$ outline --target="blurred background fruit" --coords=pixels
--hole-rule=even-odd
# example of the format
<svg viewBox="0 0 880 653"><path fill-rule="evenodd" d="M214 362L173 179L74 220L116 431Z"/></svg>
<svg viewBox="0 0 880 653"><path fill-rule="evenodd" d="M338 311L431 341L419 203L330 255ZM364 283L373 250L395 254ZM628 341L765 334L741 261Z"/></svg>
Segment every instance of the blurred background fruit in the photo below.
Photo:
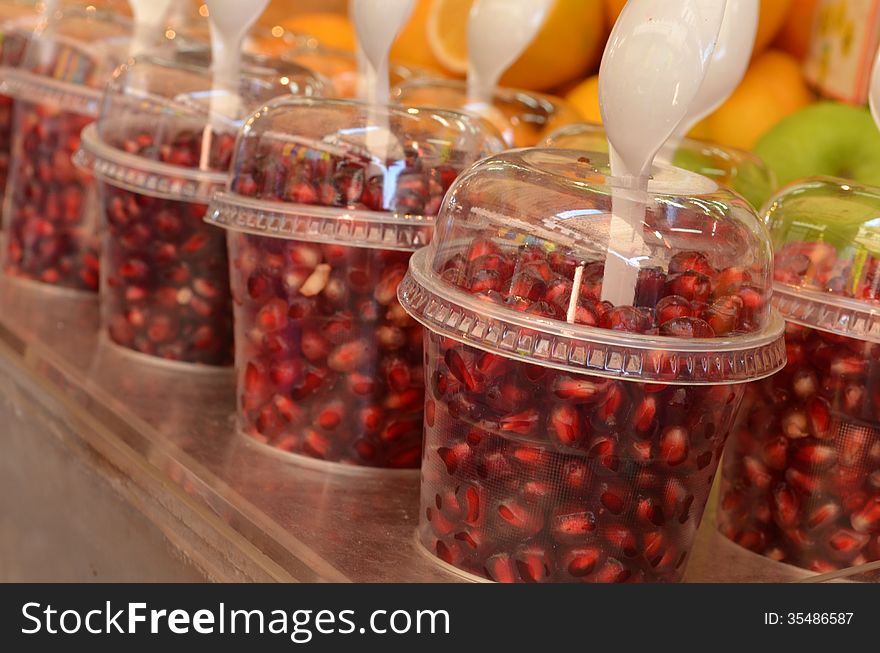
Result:
<svg viewBox="0 0 880 653"><path fill-rule="evenodd" d="M775 38L791 13L792 5L792 0L761 0L759 22L753 53L753 57L764 51Z"/></svg>
<svg viewBox="0 0 880 653"><path fill-rule="evenodd" d="M868 109L835 102L820 102L800 110L786 117L765 134L756 145L755 151L776 175L778 183L783 185L806 176L823 175L843 178L874 186L880 186L880 134Z"/></svg>
<svg viewBox="0 0 880 653"><path fill-rule="evenodd" d="M506 86L534 90L548 90L589 74L596 68L603 49L606 33L601 0L554 0L543 26L535 40L502 78L501 83ZM450 74L462 76L467 70L466 19L473 0L427 0L428 8L426 31L428 44L435 57Z"/></svg>
<svg viewBox="0 0 880 653"><path fill-rule="evenodd" d="M741 84L724 104L698 126L698 135L724 145L750 150L762 135L786 116L811 103L814 98L804 80L798 61L789 54L776 50L767 50L753 60Z"/></svg>
<svg viewBox="0 0 880 653"><path fill-rule="evenodd" d="M793 0L786 18L774 42L774 47L784 51L801 60L805 58L809 51L812 30L818 4L818 0Z"/></svg>
<svg viewBox="0 0 880 653"><path fill-rule="evenodd" d="M575 86L565 94L565 97L572 106L577 109L584 121L595 123L602 123L599 103L598 90L598 85L599 79L598 74L590 77Z"/></svg>

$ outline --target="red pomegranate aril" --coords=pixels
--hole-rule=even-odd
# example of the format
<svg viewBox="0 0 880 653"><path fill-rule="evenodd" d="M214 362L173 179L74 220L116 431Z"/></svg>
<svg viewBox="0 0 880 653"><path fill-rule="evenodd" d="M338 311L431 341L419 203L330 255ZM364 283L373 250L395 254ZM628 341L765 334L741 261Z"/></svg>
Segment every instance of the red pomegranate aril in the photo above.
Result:
<svg viewBox="0 0 880 653"><path fill-rule="evenodd" d="M659 446L659 456L667 464L672 467L679 465L687 459L689 451L688 440L688 433L683 428L677 427L669 427L661 434Z"/></svg>

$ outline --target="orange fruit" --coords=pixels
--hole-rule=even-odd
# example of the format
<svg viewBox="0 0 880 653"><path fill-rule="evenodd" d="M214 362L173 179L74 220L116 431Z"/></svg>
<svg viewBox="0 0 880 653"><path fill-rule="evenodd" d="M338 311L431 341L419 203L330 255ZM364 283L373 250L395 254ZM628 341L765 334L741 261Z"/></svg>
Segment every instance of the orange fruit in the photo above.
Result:
<svg viewBox="0 0 880 653"><path fill-rule="evenodd" d="M752 62L741 84L720 108L699 125L702 134L721 144L748 150L752 148L761 136L783 118L812 102L813 97L801 73L800 62L787 53L771 49L759 55Z"/></svg>
<svg viewBox="0 0 880 653"><path fill-rule="evenodd" d="M599 79L598 75L594 75L583 81L566 94L565 98L578 112L585 121L598 124L602 124L598 93Z"/></svg>
<svg viewBox="0 0 880 653"><path fill-rule="evenodd" d="M809 54L813 25L818 3L817 0L793 0L786 19L774 43L774 47L781 49L802 60Z"/></svg>
<svg viewBox="0 0 880 653"><path fill-rule="evenodd" d="M443 67L434 55L428 43L427 26L432 0L418 0L410 19L401 31L391 49L390 57L392 61L419 67L428 70L439 72L443 71Z"/></svg>
<svg viewBox="0 0 880 653"><path fill-rule="evenodd" d="M583 76L592 70L598 62L606 34L602 16L602 0L554 0L542 26L533 42L502 78L501 83L505 86L535 90L547 90ZM432 0L428 16L427 28L428 44L436 59L452 74L463 75L467 69L467 19L473 0Z"/></svg>
<svg viewBox="0 0 880 653"><path fill-rule="evenodd" d="M322 46L349 51L355 51L356 41L354 29L348 17L342 14L326 12L327 13L305 13L295 15L281 22L280 26L286 30L294 33L314 36Z"/></svg>
<svg viewBox="0 0 880 653"><path fill-rule="evenodd" d="M753 55L761 52L770 44L782 26L788 15L792 0L760 0L760 10L759 23ZM614 25L627 0L604 0L606 12L606 18L609 29Z"/></svg>

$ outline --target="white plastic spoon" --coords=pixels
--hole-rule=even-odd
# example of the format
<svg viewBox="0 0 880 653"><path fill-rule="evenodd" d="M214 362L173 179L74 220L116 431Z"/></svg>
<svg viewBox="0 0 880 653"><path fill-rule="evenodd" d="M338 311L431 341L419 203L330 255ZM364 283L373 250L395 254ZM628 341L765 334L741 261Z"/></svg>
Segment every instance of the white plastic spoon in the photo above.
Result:
<svg viewBox="0 0 880 653"><path fill-rule="evenodd" d="M468 27L468 60L467 86L468 102L464 110L484 117L500 130L508 144L513 144L513 130L506 117L493 104L493 97L502 75L521 55L534 39L546 19L552 0L476 0L470 11Z"/></svg>
<svg viewBox="0 0 880 653"><path fill-rule="evenodd" d="M398 155L399 143L390 131L387 114L383 107L388 104L390 92L389 65L389 53L394 40L409 18L414 8L415 0L351 0L350 10L362 56L369 65L367 75L362 75L364 98L369 102L368 123L365 135L365 147L373 158L381 162ZM386 185L386 194L393 191L392 185Z"/></svg>
<svg viewBox="0 0 880 653"><path fill-rule="evenodd" d="M208 14L211 35L213 80L210 104L210 119L205 128L200 159L200 167L205 170L209 168L209 162L213 128L222 117L236 119L240 110L239 85L242 46L245 37L268 4L269 0L205 0L208 8Z"/></svg>
<svg viewBox="0 0 880 653"><path fill-rule="evenodd" d="M696 124L716 110L733 92L741 82L749 65L757 31L759 11L759 0L727 0L725 12L715 48L710 60L706 75L695 98L691 104L685 117L676 130L676 136L680 138L685 136Z"/></svg>
<svg viewBox="0 0 880 653"><path fill-rule="evenodd" d="M501 76L522 54L538 33L546 18L553 0L476 0L471 9L468 26L468 65L467 80L469 101L490 103Z"/></svg>
<svg viewBox="0 0 880 653"><path fill-rule="evenodd" d="M612 31L602 59L599 84L600 108L608 137L612 176L617 187L613 193L608 251L606 256L602 299L617 305L630 305L634 302L640 261L650 255L643 236L648 183L654 157L686 115L702 84L715 46L725 10L726 0L629 0Z"/></svg>
<svg viewBox="0 0 880 653"><path fill-rule="evenodd" d="M129 49L129 55L133 57L151 51L160 41L165 29L165 21L171 7L173 0L128 0L132 10L134 21L134 30Z"/></svg>
<svg viewBox="0 0 880 653"><path fill-rule="evenodd" d="M389 69L389 53L394 40L411 15L415 4L415 0L351 0L350 11L354 24L360 48L370 65L375 76L374 82L366 89L368 101L372 104L387 104L390 92Z"/></svg>

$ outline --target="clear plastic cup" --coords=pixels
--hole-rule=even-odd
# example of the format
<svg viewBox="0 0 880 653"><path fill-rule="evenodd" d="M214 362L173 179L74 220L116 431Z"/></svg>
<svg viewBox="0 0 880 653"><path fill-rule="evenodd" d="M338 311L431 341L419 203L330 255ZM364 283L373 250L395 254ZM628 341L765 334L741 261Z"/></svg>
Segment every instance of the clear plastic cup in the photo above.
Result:
<svg viewBox="0 0 880 653"><path fill-rule="evenodd" d="M774 559L822 573L880 560L880 265L880 189L860 186L852 182L825 178L806 180L783 189L768 205L767 217L775 251L774 302L786 321L787 366L778 376L751 386L724 458L719 514L720 532L744 547Z"/></svg>
<svg viewBox="0 0 880 653"><path fill-rule="evenodd" d="M430 246L414 254L399 293L402 306L427 328L425 366L426 402L419 538L431 555L464 572L502 582L597 582L678 581L683 574L723 448L748 382L774 373L785 363L781 318L769 307L771 251L766 229L745 201L705 178L669 166L655 165L648 193L627 190L624 180L608 177L607 156L570 150L524 149L486 159L461 176L446 197ZM632 262L632 276L605 276L605 266L621 257ZM619 222L627 205L629 232ZM643 240L638 254L630 249L635 237ZM614 289L618 306L604 299Z"/></svg>
<svg viewBox="0 0 880 653"><path fill-rule="evenodd" d="M306 67L322 75L327 83L330 90L327 95L338 98L356 98L358 94L358 67L355 53L323 46L317 40L311 39L304 43L300 43L282 54L284 58ZM393 86L407 81L425 77L429 74L420 69L391 61L390 68L390 81Z"/></svg>
<svg viewBox="0 0 880 653"><path fill-rule="evenodd" d="M481 157L502 147L499 135L485 133L467 116L452 112L366 105L351 100L276 100L248 121L237 144L230 192L216 196L208 218L228 230L231 280L234 305L240 429L248 436L282 450L326 461L369 467L418 468L421 455L423 401L422 330L398 305L396 292L412 252L429 241L443 195L459 173Z"/></svg>
<svg viewBox="0 0 880 653"><path fill-rule="evenodd" d="M395 100L407 105L434 106L469 112L486 120L495 126L502 134L509 147L526 147L538 145L546 136L568 124L578 122L580 118L576 110L563 99L535 92L506 88L497 88L489 106L468 102L466 82L459 80L416 78L398 83L392 94Z"/></svg>
<svg viewBox="0 0 880 653"><path fill-rule="evenodd" d="M118 64L126 58L132 28L130 20L115 13L116 3L64 3L47 21L43 21L29 40L20 66L6 70L2 81L3 91L15 99L14 136L4 213L7 235L4 269L7 275L69 289L96 292L99 281L99 262L93 180L89 174L75 167L72 158L79 148L81 132L97 115L102 89Z"/></svg>
<svg viewBox="0 0 880 653"><path fill-rule="evenodd" d="M100 212L106 230L102 245L102 310L105 327L112 342L140 353L180 362L219 366L233 364L232 312L225 233L203 221L212 193L226 187L236 137L245 117L271 99L283 94L320 95L322 85L310 71L280 60L245 56L237 89L212 89L209 51L198 49L138 58L122 65L106 89L98 121L83 132L81 161L97 176ZM211 114L212 108L219 110L232 101L226 115Z"/></svg>
<svg viewBox="0 0 880 653"><path fill-rule="evenodd" d="M35 2L7 2L0 5L0 79L2 79L5 69L20 65L30 34L36 25L38 14ZM0 95L0 207L4 198L9 168L13 128L13 99L6 95ZM2 226L2 215L0 215L0 226Z"/></svg>
<svg viewBox="0 0 880 653"><path fill-rule="evenodd" d="M676 166L707 177L739 193L757 210L761 209L777 188L775 176L758 156L750 152L695 139L685 138L676 144L667 143L660 155ZM579 149L594 152L608 152L607 136L602 126L589 123L577 123L562 128L550 134L542 146L567 149Z"/></svg>

